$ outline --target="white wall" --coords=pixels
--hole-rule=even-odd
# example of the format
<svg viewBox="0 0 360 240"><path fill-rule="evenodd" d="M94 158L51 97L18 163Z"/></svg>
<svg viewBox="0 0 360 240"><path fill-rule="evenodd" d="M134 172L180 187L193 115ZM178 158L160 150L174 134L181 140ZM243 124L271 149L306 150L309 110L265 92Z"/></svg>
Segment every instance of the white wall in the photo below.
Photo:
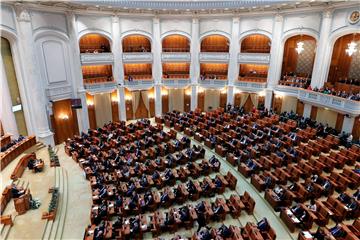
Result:
<svg viewBox="0 0 360 240"><path fill-rule="evenodd" d="M335 128L336 123L337 119L337 112L331 110L327 110L319 107L317 111L316 121L319 122L324 123L322 124L327 124L331 127Z"/></svg>
<svg viewBox="0 0 360 240"><path fill-rule="evenodd" d="M266 33L270 34L272 33L273 23L273 18L272 16L268 16L266 17L248 17L240 18L240 24L239 22L240 31L242 38L250 33L256 33L254 32L262 33Z"/></svg>
<svg viewBox="0 0 360 240"><path fill-rule="evenodd" d="M46 28L54 30L57 30L62 32L67 33L67 27L66 18L64 14L51 13L36 11L32 11L31 14L32 23L32 27L34 31Z"/></svg>
<svg viewBox="0 0 360 240"><path fill-rule="evenodd" d="M228 34L231 35L232 29L232 19L230 18L221 18L211 17L213 18L208 18L200 19L200 36L205 35L210 32L219 32L219 34L223 32Z"/></svg>
<svg viewBox="0 0 360 240"><path fill-rule="evenodd" d="M210 106L212 107L212 110L217 109L220 105L220 90L205 90L204 105L204 110L207 111L208 111Z"/></svg>
<svg viewBox="0 0 360 240"><path fill-rule="evenodd" d="M191 19L176 19L170 18L172 19L161 19L160 23L160 27L161 35L171 32L175 32L177 31L186 33L189 35L191 35L191 30L192 24Z"/></svg>
<svg viewBox="0 0 360 240"><path fill-rule="evenodd" d="M81 33L88 31L98 31L107 33L110 37L112 30L112 21L110 16L94 16L82 15L78 15L76 18L78 32Z"/></svg>
<svg viewBox="0 0 360 240"><path fill-rule="evenodd" d="M312 32L317 35L318 33L319 35L320 29L321 19L322 17L320 12L316 13L299 14L291 15L287 15L284 19L284 25L283 30L284 34L286 34L290 32L295 30L300 33L304 30L308 30Z"/></svg>
<svg viewBox="0 0 360 240"><path fill-rule="evenodd" d="M15 18L13 10L11 7L4 5L1 4L0 6L1 12L1 25L5 27L7 29L13 32L16 32L16 24L14 18Z"/></svg>
<svg viewBox="0 0 360 240"><path fill-rule="evenodd" d="M185 90L183 89L169 89L169 111L177 110L180 111L184 111L184 96Z"/></svg>
<svg viewBox="0 0 360 240"><path fill-rule="evenodd" d="M121 32L122 34L126 34L127 32L131 32L133 31L141 33L142 32L149 33L147 34L152 34L153 32L153 27L152 18L137 18L121 17L120 20L120 26Z"/></svg>
<svg viewBox="0 0 360 240"><path fill-rule="evenodd" d="M282 103L281 112L285 112L285 111L289 112L291 111L296 112L297 104L297 98L295 97L287 96L283 96L282 101Z"/></svg>

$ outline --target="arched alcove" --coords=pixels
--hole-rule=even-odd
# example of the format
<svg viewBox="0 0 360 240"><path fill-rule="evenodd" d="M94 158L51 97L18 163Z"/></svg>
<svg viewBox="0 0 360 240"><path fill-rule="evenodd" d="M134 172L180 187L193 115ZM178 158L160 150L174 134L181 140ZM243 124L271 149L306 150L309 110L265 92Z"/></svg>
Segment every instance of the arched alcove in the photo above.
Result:
<svg viewBox="0 0 360 240"><path fill-rule="evenodd" d="M162 51L165 52L190 52L190 40L186 37L182 35L178 34L172 34L174 35L169 35L163 38L162 43Z"/></svg>
<svg viewBox="0 0 360 240"><path fill-rule="evenodd" d="M267 36L260 34L251 34L242 39L241 44L241 52L244 53L270 53L271 44L271 40Z"/></svg>
<svg viewBox="0 0 360 240"><path fill-rule="evenodd" d="M110 41L104 36L100 34L92 33L85 35L81 37L79 42L80 50L81 53L96 53L111 52Z"/></svg>
<svg viewBox="0 0 360 240"><path fill-rule="evenodd" d="M129 35L123 38L122 43L123 52L151 52L151 43L149 39L146 36L138 34L132 34L134 35Z"/></svg>
<svg viewBox="0 0 360 240"><path fill-rule="evenodd" d="M228 38L222 35L211 35L204 37L201 41L201 52L229 52L229 47L230 43Z"/></svg>

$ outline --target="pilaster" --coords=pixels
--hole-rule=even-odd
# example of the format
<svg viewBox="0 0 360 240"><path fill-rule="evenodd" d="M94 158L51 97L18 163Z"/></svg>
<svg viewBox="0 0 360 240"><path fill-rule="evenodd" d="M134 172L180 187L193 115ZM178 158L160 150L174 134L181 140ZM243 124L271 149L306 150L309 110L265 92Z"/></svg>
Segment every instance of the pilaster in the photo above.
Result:
<svg viewBox="0 0 360 240"><path fill-rule="evenodd" d="M153 18L153 34L152 51L153 55L152 74L155 85L161 83L162 77L162 67L161 56L162 48L160 32L160 20L158 17L154 17L156 18Z"/></svg>
<svg viewBox="0 0 360 240"><path fill-rule="evenodd" d="M119 101L118 105L120 114L120 119L121 121L125 121L127 120L126 115L126 103L125 94L125 90L123 86L119 86L117 92L118 90Z"/></svg>
<svg viewBox="0 0 360 240"><path fill-rule="evenodd" d="M154 92L155 90L154 98L155 96L154 102L155 100L155 116L160 117L162 114L162 101L161 86L160 84L156 84L155 87Z"/></svg>
<svg viewBox="0 0 360 240"><path fill-rule="evenodd" d="M197 85L191 85L191 111L194 111L197 107L197 89L198 89Z"/></svg>
<svg viewBox="0 0 360 240"><path fill-rule="evenodd" d="M312 106L310 104L306 103L304 103L303 117L306 118L310 118L311 114L311 112Z"/></svg>
<svg viewBox="0 0 360 240"><path fill-rule="evenodd" d="M352 133L352 132L354 125L355 121L355 117L353 116L344 116L343 124L342 127L342 131L344 131L346 133Z"/></svg>
<svg viewBox="0 0 360 240"><path fill-rule="evenodd" d="M120 33L120 21L118 16L113 16L112 19L112 52L114 57L113 68L113 75L114 81L120 85L124 85L124 74L122 56L122 45Z"/></svg>
<svg viewBox="0 0 360 240"><path fill-rule="evenodd" d="M29 13L26 9L17 7L16 9L18 29L19 52L22 62L21 66L23 67L24 76L24 83L27 97L29 95L29 106L31 109L30 113L34 122L37 139L47 145L54 145L53 133L50 131L47 113L46 111L47 99L45 95L45 91L43 89L39 70L36 59L34 45L34 40L32 32L31 18Z"/></svg>
<svg viewBox="0 0 360 240"><path fill-rule="evenodd" d="M327 68L330 64L332 51L331 53L329 43L329 37L331 29L332 14L332 10L326 10L322 16L322 22L321 26L320 37L317 46L312 75L311 86L313 88L318 87L316 88L321 88L327 80Z"/></svg>
<svg viewBox="0 0 360 240"><path fill-rule="evenodd" d="M266 110L267 108L269 111L272 107L273 91L271 89L267 89L263 91L265 91L265 102L264 106Z"/></svg>
<svg viewBox="0 0 360 240"><path fill-rule="evenodd" d="M227 104L229 104L233 105L234 103L234 86L228 86L227 89Z"/></svg>
<svg viewBox="0 0 360 240"><path fill-rule="evenodd" d="M268 88L272 89L277 85L279 80L280 80L281 74L282 61L283 49L281 38L282 37L283 21L283 16L278 14L275 17L272 39L270 55L270 63L268 73L268 78L267 80L268 84Z"/></svg>

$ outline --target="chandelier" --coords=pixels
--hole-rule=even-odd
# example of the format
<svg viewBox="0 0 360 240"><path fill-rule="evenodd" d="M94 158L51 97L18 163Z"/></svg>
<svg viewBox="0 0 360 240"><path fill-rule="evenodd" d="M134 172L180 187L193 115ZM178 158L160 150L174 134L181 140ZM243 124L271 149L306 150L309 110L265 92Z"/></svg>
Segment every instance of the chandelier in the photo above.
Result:
<svg viewBox="0 0 360 240"><path fill-rule="evenodd" d="M351 55L357 51L356 45L357 47L357 43L356 43L353 41L349 43L348 46L348 47L345 51L349 56L353 56Z"/></svg>
<svg viewBox="0 0 360 240"><path fill-rule="evenodd" d="M300 42L297 42L297 47L294 49L296 50L298 54L302 54L300 53L303 52L304 48L304 44L301 40Z"/></svg>

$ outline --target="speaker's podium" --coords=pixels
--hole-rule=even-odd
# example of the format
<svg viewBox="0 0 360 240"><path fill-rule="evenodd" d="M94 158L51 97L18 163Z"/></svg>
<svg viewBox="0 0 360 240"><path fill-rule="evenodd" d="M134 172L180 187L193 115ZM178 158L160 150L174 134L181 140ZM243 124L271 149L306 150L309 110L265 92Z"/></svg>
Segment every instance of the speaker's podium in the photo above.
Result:
<svg viewBox="0 0 360 240"><path fill-rule="evenodd" d="M26 211L30 209L30 201L31 197L30 190L28 189L26 189L24 194L18 198L14 198L14 202L15 208L19 215L26 213Z"/></svg>

